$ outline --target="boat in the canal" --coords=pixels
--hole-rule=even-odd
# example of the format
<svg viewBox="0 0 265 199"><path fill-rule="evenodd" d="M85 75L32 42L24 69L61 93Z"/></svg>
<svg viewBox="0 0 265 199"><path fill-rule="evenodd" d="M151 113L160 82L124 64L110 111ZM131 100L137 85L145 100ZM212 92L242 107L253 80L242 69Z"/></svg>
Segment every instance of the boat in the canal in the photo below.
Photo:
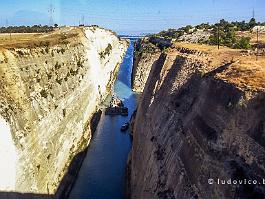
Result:
<svg viewBox="0 0 265 199"><path fill-rule="evenodd" d="M123 131L125 131L129 129L129 123L127 121L126 123L122 125L120 130Z"/></svg>
<svg viewBox="0 0 265 199"><path fill-rule="evenodd" d="M106 108L105 113L105 115L117 115L128 116L128 108L124 106L123 102L118 97L114 95L112 95L112 98L110 102L110 106Z"/></svg>

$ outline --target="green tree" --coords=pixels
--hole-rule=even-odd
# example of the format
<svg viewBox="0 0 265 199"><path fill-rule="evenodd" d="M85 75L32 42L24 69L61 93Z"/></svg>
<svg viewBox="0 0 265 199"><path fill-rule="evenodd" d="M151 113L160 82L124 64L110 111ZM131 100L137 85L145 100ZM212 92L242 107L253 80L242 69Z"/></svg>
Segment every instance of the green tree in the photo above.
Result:
<svg viewBox="0 0 265 199"><path fill-rule="evenodd" d="M235 48L244 49L250 49L251 48L250 41L251 38L249 37L242 37L236 42L235 47Z"/></svg>
<svg viewBox="0 0 265 199"><path fill-rule="evenodd" d="M228 22L223 19L222 18L219 23L214 25L213 32L212 36L210 36L209 41L210 44L217 45L218 43L218 35L219 37L219 44L222 45L230 47L233 47L233 45L236 41L235 29L235 25L232 24Z"/></svg>
<svg viewBox="0 0 265 199"><path fill-rule="evenodd" d="M226 32L223 39L223 43L221 43L229 47L232 47L233 45L236 41L235 28L233 27L228 27L226 30Z"/></svg>
<svg viewBox="0 0 265 199"><path fill-rule="evenodd" d="M251 29L255 26L257 25L255 18L251 18L248 24L248 28Z"/></svg>
<svg viewBox="0 0 265 199"><path fill-rule="evenodd" d="M183 28L184 32L189 33L190 29L194 28L190 25L187 25L187 26Z"/></svg>

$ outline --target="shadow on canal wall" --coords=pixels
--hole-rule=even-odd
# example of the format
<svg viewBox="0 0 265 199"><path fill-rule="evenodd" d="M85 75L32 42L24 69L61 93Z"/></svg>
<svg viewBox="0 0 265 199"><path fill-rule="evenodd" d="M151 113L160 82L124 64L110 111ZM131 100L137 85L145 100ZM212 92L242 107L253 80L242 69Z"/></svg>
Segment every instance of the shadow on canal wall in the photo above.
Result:
<svg viewBox="0 0 265 199"><path fill-rule="evenodd" d="M68 168L68 170L61 181L61 182L55 194L48 194L28 193L10 192L6 192L0 191L0 199L67 199L74 185L78 175L80 169L87 152L88 146L82 151L76 154L70 164ZM92 137L96 130L101 117L102 112L100 109L98 112L94 113L91 120L90 121L90 126Z"/></svg>

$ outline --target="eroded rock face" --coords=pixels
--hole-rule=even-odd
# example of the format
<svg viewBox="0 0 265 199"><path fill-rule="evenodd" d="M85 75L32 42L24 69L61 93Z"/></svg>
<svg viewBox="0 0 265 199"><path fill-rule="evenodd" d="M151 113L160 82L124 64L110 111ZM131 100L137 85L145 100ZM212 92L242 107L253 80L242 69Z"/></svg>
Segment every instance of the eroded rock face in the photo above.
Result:
<svg viewBox="0 0 265 199"><path fill-rule="evenodd" d="M133 145L128 164L127 174L128 178L127 185L129 198L147 199L202 198L264 198L265 191L263 185L217 185L218 178L224 180L234 179L239 180L246 179L262 181L265 176L264 160L265 156L264 144L265 126L265 85L259 73L264 73L263 69L249 70L246 79L242 70L234 70L235 61L221 60L215 67L209 66L216 58L197 51L183 48L176 48L172 53L162 53L152 65L150 74L146 83L142 97L138 106L133 129ZM214 179L215 183L210 185L207 179ZM254 78L256 85L247 78Z"/></svg>
<svg viewBox="0 0 265 199"><path fill-rule="evenodd" d="M11 174L9 182L5 168L0 170L0 191L6 191L43 194L54 194L74 156L88 145L91 137L90 121L98 106L105 98L115 77L128 45L126 41L120 39L110 31L94 27L84 28L65 28L49 34L43 35L43 39L56 37L49 43L41 43L27 47L15 47L1 48L0 53L0 125L1 135L6 136L6 148L1 147L1 168L9 167ZM57 41L57 34L62 38Z"/></svg>
<svg viewBox="0 0 265 199"><path fill-rule="evenodd" d="M145 39L141 39L143 40L138 40L135 44L134 62L132 72L132 79L131 77L133 91L138 92L143 92L145 84L149 75L151 68L153 64L159 57L161 53L161 51L155 46L151 43L150 43Z"/></svg>

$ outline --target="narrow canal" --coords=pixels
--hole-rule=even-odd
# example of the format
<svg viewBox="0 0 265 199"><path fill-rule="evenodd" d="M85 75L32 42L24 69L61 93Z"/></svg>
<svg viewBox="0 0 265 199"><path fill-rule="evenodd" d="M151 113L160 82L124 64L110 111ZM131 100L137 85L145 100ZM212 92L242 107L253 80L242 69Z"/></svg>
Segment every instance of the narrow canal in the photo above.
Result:
<svg viewBox="0 0 265 199"><path fill-rule="evenodd" d="M131 91L131 73L133 61L134 41L131 41L131 45L128 49L121 67L116 81L114 87L115 92L118 97L123 100L125 106L129 108L129 117L117 116L107 116L103 113L102 115L96 131L92 139L85 158L74 187L70 195L69 199L124 199L124 193L125 171L127 157L131 147L131 140L129 134L129 130L125 133L121 132L120 129L121 125L128 121L132 113L136 107L136 94Z"/></svg>

